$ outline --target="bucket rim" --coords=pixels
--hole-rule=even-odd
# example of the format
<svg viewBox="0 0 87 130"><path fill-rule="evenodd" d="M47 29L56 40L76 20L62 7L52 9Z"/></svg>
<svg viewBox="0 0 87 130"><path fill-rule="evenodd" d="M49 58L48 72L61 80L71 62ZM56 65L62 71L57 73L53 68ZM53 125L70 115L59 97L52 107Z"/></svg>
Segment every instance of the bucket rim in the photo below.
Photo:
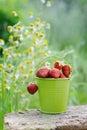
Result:
<svg viewBox="0 0 87 130"><path fill-rule="evenodd" d="M70 78L43 78L35 77L36 79L43 80L55 80L53 81L64 80L62 81L66 80L70 80Z"/></svg>

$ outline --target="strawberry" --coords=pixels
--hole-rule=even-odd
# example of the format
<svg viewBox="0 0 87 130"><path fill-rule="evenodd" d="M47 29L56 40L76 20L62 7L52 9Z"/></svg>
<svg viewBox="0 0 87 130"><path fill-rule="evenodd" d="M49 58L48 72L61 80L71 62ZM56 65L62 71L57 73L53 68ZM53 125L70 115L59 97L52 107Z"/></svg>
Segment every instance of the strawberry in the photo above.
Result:
<svg viewBox="0 0 87 130"><path fill-rule="evenodd" d="M60 77L58 78L67 78L61 71L60 73Z"/></svg>
<svg viewBox="0 0 87 130"><path fill-rule="evenodd" d="M63 65L58 61L57 60L54 64L54 68L56 68L60 70L61 70Z"/></svg>
<svg viewBox="0 0 87 130"><path fill-rule="evenodd" d="M60 70L55 68L54 68L49 71L50 77L55 78L59 78L60 74Z"/></svg>
<svg viewBox="0 0 87 130"><path fill-rule="evenodd" d="M36 73L36 76L41 78L45 78L49 77L49 70L51 70L47 67L43 67L43 68L38 69Z"/></svg>
<svg viewBox="0 0 87 130"><path fill-rule="evenodd" d="M30 94L34 95L32 94L36 93L37 89L38 91L38 86L36 84L31 83L27 86L27 90Z"/></svg>
<svg viewBox="0 0 87 130"><path fill-rule="evenodd" d="M69 76L71 72L72 71L71 66L67 65L65 65L62 67L62 71L63 73L66 77L70 77Z"/></svg>

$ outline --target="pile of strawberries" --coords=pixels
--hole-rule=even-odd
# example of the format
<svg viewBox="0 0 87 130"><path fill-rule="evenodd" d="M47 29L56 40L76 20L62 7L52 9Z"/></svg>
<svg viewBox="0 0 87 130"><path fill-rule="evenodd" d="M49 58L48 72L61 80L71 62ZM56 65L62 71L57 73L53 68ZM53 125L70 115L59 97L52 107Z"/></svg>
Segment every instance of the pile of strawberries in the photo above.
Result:
<svg viewBox="0 0 87 130"><path fill-rule="evenodd" d="M70 74L71 74L72 70L71 66L67 64L63 65L58 61L57 60L54 64L54 66L51 70L49 67L45 67L39 68L36 72L36 76L40 78L57 78L55 79L62 78L69 78ZM27 88L27 89L30 94L34 94L38 89L38 86L35 84L32 83L28 85Z"/></svg>
<svg viewBox="0 0 87 130"><path fill-rule="evenodd" d="M61 63L57 61L54 63L54 67L51 69L47 67L44 67L37 70L36 75L37 77L42 78L69 78L71 71L72 71L71 66L67 65L68 64L64 65L60 64Z"/></svg>

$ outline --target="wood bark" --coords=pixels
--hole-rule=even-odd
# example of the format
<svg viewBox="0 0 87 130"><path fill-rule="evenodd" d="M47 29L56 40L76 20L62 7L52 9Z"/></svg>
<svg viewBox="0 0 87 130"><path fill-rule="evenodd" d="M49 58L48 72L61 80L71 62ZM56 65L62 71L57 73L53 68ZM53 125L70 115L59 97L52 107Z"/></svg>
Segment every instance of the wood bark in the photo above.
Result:
<svg viewBox="0 0 87 130"><path fill-rule="evenodd" d="M5 117L5 128L3 129L8 130L87 130L87 105L83 105L81 106L77 106L69 107L65 113L59 114L46 114L42 113L38 110L30 110L23 112L16 112L8 114Z"/></svg>

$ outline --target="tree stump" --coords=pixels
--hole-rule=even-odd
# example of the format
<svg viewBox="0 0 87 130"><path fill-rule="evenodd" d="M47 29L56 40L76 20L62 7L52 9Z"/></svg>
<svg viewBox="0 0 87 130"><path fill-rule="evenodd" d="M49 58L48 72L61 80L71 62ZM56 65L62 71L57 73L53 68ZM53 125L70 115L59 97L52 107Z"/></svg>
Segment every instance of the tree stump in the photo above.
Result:
<svg viewBox="0 0 87 130"><path fill-rule="evenodd" d="M22 113L23 112L16 112L8 114L5 117L5 129L3 130L87 130L87 105L83 105L81 106L77 106L69 107L65 113L59 114L46 114L42 113L38 110L32 110L26 111Z"/></svg>

